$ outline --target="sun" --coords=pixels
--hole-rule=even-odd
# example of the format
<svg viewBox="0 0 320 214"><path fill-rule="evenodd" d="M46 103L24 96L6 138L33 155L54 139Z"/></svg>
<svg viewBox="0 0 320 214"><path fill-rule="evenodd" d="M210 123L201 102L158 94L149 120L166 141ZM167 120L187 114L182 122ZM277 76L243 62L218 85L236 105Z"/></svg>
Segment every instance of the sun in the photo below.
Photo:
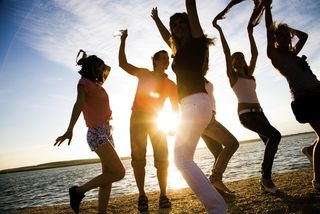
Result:
<svg viewBox="0 0 320 214"><path fill-rule="evenodd" d="M177 113L172 110L169 100L167 99L164 104L164 106L161 112L158 113L157 122L157 124L158 128L166 133L171 135L175 134L177 125L178 123L178 118Z"/></svg>

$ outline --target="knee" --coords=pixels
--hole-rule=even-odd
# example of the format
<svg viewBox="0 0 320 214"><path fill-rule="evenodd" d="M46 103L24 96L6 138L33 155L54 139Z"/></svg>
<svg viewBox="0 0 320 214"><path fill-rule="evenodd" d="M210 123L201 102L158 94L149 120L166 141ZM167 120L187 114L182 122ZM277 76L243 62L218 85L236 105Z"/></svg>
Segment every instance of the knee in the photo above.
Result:
<svg viewBox="0 0 320 214"><path fill-rule="evenodd" d="M115 174L115 180L117 181L122 180L125 176L125 168L122 166Z"/></svg>
<svg viewBox="0 0 320 214"><path fill-rule="evenodd" d="M155 168L158 170L165 170L167 169L169 165L169 161L167 160L159 160L161 161L157 160L156 160L154 164L155 164Z"/></svg>
<svg viewBox="0 0 320 214"><path fill-rule="evenodd" d="M276 146L277 144L277 147L280 142L281 138L281 134L277 129L274 133L272 138L271 138L274 143L275 141Z"/></svg>
<svg viewBox="0 0 320 214"><path fill-rule="evenodd" d="M180 154L179 155L175 154L174 157L174 161L175 165L178 170L181 170L185 168L187 164L193 161L191 157L191 159L187 158L184 156Z"/></svg>
<svg viewBox="0 0 320 214"><path fill-rule="evenodd" d="M239 147L239 142L235 139L231 144L231 148L233 152L236 152Z"/></svg>
<svg viewBox="0 0 320 214"><path fill-rule="evenodd" d="M239 141L238 143L237 139L233 138L235 139L230 139L225 145L225 147L229 152L234 153L236 152L239 147Z"/></svg>
<svg viewBox="0 0 320 214"><path fill-rule="evenodd" d="M124 178L125 174L125 169L122 165L121 167L116 167L118 168L114 169L113 170L106 173L103 173L103 174L107 181L108 176L109 178L111 173L112 178L112 182L115 182L120 180Z"/></svg>
<svg viewBox="0 0 320 214"><path fill-rule="evenodd" d="M132 159L131 164L131 166L135 169L140 169L145 167L146 165L146 159Z"/></svg>

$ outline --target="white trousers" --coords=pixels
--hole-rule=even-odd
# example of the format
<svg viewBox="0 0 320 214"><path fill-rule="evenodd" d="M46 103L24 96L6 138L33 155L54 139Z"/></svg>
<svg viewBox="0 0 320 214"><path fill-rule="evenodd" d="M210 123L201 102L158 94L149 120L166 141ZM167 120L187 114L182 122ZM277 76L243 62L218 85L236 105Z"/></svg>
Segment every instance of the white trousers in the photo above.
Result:
<svg viewBox="0 0 320 214"><path fill-rule="evenodd" d="M209 123L212 116L212 112L210 105L209 96L205 93L198 93L186 97L181 100L180 110L181 114L175 141L174 156L175 164L192 190L194 192L210 214L225 214L227 211L227 206L224 200L201 170L196 164L193 159L197 144L203 131Z"/></svg>

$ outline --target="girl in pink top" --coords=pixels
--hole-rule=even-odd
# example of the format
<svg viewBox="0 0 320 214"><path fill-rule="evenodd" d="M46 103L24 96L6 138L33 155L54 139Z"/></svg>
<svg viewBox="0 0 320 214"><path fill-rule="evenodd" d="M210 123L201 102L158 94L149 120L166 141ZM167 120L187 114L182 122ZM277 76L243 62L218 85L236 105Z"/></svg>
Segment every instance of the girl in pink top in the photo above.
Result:
<svg viewBox="0 0 320 214"><path fill-rule="evenodd" d="M74 186L69 189L70 203L71 207L75 213L79 212L81 200L85 197L84 193L92 189L99 187L99 193L98 197L99 203L98 213L106 213L108 203L112 184L113 182L121 180L125 174L125 170L114 148L109 120L111 119L111 110L109 104L108 94L102 86L109 74L111 68L105 64L103 60L94 55L87 57L85 52L80 50L77 56L82 52L82 58L76 63L82 67L79 72L81 76L77 88L77 99L74 105L71 117L67 131L56 139L55 145L59 146L64 140L68 139L68 145L70 145L73 133L73 128L82 111L86 123L88 127L87 138L88 143L91 150L97 153L101 161L102 167L102 173L81 186Z"/></svg>

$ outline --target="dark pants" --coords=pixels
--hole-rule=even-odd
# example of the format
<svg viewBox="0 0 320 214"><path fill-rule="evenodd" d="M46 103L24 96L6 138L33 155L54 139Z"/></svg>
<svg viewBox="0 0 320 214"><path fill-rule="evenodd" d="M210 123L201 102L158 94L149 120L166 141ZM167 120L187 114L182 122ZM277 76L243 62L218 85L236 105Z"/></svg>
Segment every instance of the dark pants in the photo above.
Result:
<svg viewBox="0 0 320 214"><path fill-rule="evenodd" d="M249 113L244 113L238 116L242 125L252 131L256 132L264 143L266 147L265 149L264 156L261 169L262 171L262 177L266 179L271 179L273 161L278 148L278 145L281 139L281 135L280 132L271 125L266 117L263 112L247 112Z"/></svg>

